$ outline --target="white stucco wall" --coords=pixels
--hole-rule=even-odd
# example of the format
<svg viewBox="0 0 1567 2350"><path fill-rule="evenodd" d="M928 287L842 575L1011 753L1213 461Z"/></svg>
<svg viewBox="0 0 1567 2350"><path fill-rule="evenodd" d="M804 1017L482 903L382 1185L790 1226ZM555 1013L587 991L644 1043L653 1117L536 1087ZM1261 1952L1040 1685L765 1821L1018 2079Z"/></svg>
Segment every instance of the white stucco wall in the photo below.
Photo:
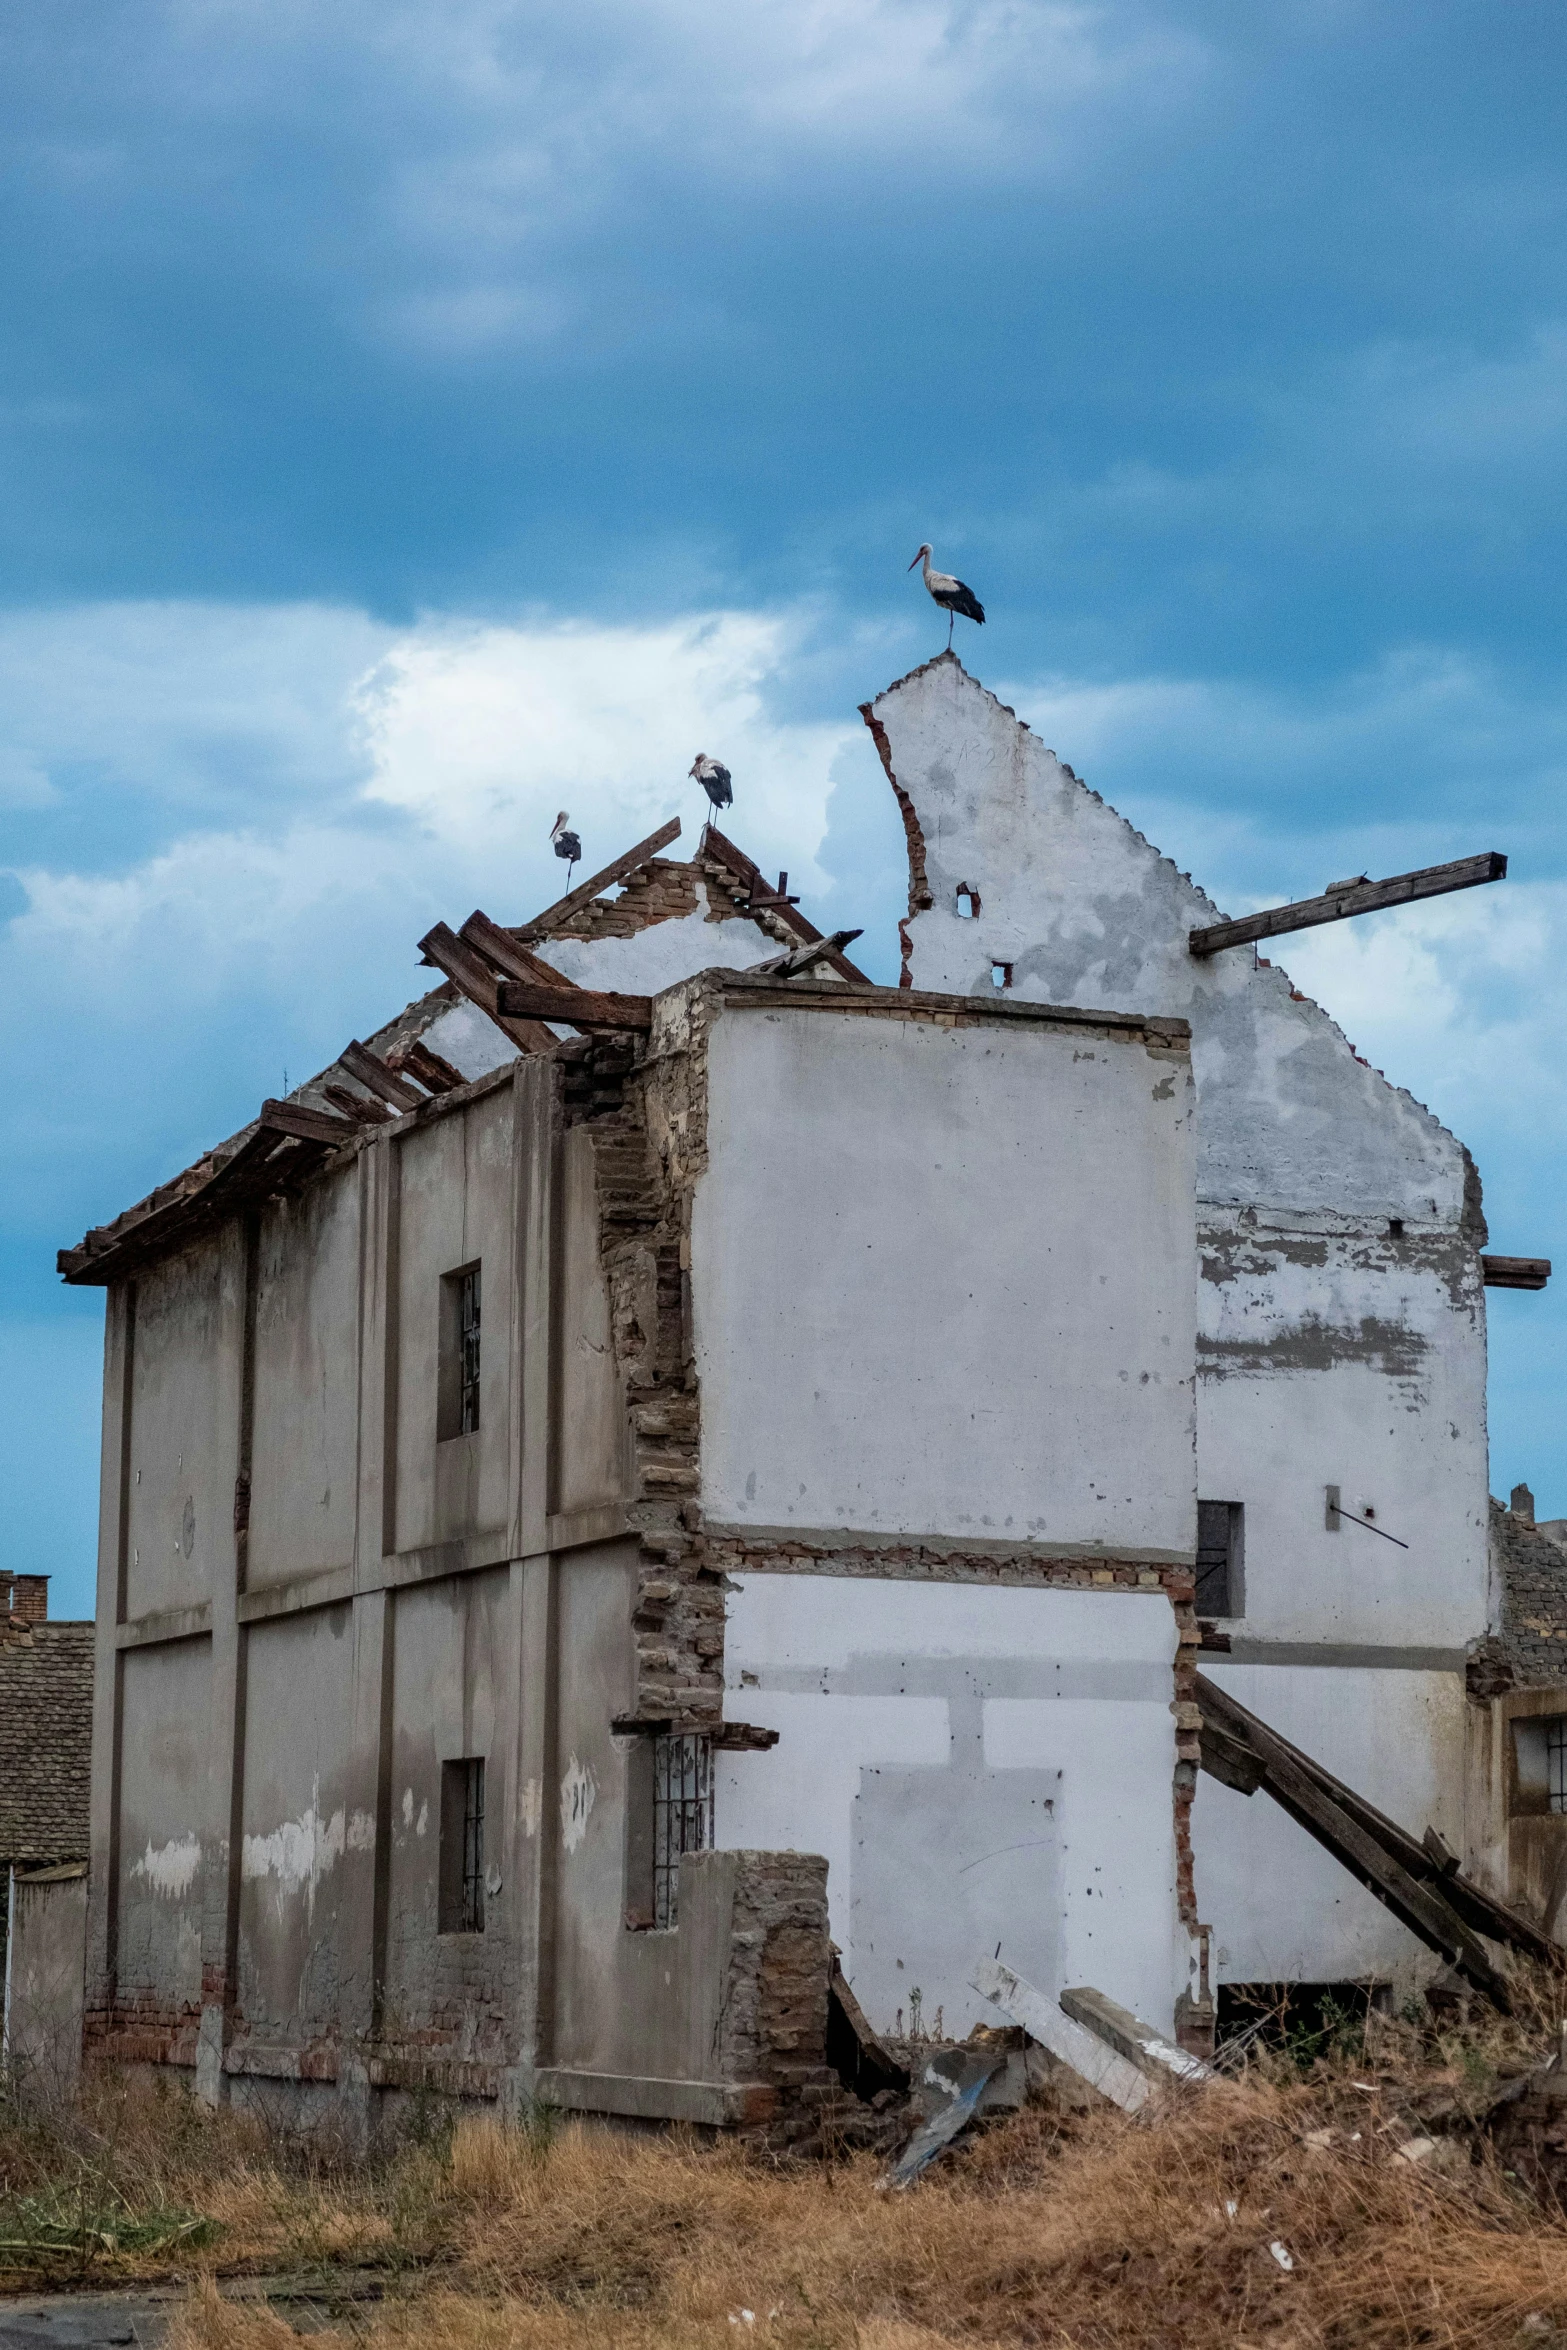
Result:
<svg viewBox="0 0 1567 2350"><path fill-rule="evenodd" d="M1177 1924L1172 1800L1174 1615L1164 1594L1099 1593L774 1573L739 1576L727 1600L726 1713L778 1731L780 1743L768 1752L719 1756L717 1843L726 1848L792 1849L826 1854L832 1927L851 1983L875 2026L891 2030L917 1987L929 2030L940 2006L949 2035L1001 2017L967 1987L972 1961L995 1953L1044 1990L1090 1983L1167 2027L1187 1978L1189 1943Z"/></svg>
<svg viewBox="0 0 1567 2350"><path fill-rule="evenodd" d="M710 1520L742 1525L1043 1543L1098 1553L1189 1559L1195 1538L1192 1384L1194 1253L1190 1077L1185 1057L1127 1034L1066 1024L998 1021L964 1028L835 1010L726 1009L713 1021L708 1044L707 1164L693 1208L693 1314L703 1413L702 1502Z"/></svg>
<svg viewBox="0 0 1567 2350"><path fill-rule="evenodd" d="M1382 1807L1417 1828L1454 1810L1463 1767L1450 1722L1462 1703L1462 1649L1488 1628L1485 1332L1477 1184L1460 1145L1427 1110L1363 1062L1328 1016L1248 948L1194 960L1186 937L1224 913L952 660L943 657L887 691L871 708L885 760L911 807L929 902L906 923L912 984L984 993L994 961L1012 963L1014 995L1177 1015L1193 1026L1200 1248L1197 1417L1200 1494L1245 1504L1244 1616L1230 1625L1237 1659L1268 1660L1244 1699ZM1247 1803L1204 1779L1194 1825L1198 1906L1206 1919L1228 1906L1227 1946L1252 1952L1227 1974L1350 1976L1406 1939L1275 1807ZM1349 1524L1327 1531L1328 1486L1408 1548ZM1390 1707L1398 1736L1363 1738L1367 1714ZM961 885L980 893L976 919L957 913ZM1322 1661L1294 1670L1301 1647ZM1302 895L1330 877L1301 876Z"/></svg>

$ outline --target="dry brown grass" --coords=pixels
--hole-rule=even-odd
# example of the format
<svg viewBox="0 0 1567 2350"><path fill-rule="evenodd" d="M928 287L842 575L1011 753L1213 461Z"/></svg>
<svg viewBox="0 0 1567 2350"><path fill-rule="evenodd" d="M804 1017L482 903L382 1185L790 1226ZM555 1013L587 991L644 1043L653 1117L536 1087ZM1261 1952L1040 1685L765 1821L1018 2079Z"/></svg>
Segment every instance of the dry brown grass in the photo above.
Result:
<svg viewBox="0 0 1567 2350"><path fill-rule="evenodd" d="M1154 2124L1033 2107L897 2195L882 2191L871 2159L781 2169L735 2146L569 2125L552 2140L468 2117L440 2144L407 2146L375 2168L335 2165L234 2119L129 2105L118 2125L162 2197L207 2211L222 2229L206 2259L222 2270L372 2263L385 2298L337 2328L361 2350L648 2350L761 2341L791 2350L935 2350L935 2345L1072 2345L1074 2350L1359 2350L1535 2344L1567 2332L1567 2221L1541 2207L1461 2130L1418 2166L1400 2156L1416 2109L1486 2102L1494 2064L1540 2049L1550 2016L1480 2025L1438 2041L1411 2026L1389 2025L1302 2076L1276 2059L1253 2064L1242 2079L1169 2104ZM266 2305L224 2298L208 2276L177 2318L170 2350L284 2350L295 2335ZM16 2157L0 2128L0 2200Z"/></svg>

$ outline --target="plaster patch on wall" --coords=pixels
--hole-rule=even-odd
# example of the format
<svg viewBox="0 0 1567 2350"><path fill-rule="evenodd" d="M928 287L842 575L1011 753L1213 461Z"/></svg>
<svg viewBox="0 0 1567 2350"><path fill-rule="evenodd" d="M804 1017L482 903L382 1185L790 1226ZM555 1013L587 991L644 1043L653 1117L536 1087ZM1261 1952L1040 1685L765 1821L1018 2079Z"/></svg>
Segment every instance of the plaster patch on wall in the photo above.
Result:
<svg viewBox="0 0 1567 2350"><path fill-rule="evenodd" d="M187 1833L155 1848L150 1840L143 1856L133 1864L130 1874L145 1881L155 1893L174 1899L182 1898L188 1891L196 1876L201 1860L201 1843L194 1834Z"/></svg>
<svg viewBox="0 0 1567 2350"><path fill-rule="evenodd" d="M247 1880L276 1877L278 1907L281 1914L286 1899L304 1889L307 1915L312 1919L316 1887L343 1854L348 1841L346 1814L341 1806L326 1820L319 1813L319 1775L314 1779L312 1802L297 1820L286 1821L265 1835L245 1835L242 1850L242 1876ZM369 1831L373 1842L373 1821Z"/></svg>
<svg viewBox="0 0 1567 2350"><path fill-rule="evenodd" d="M374 1849L376 1838L375 1816L362 1810L356 1810L349 1819L346 1838L347 1849L351 1851L369 1851Z"/></svg>
<svg viewBox="0 0 1567 2350"><path fill-rule="evenodd" d="M596 1796L596 1777L591 1767L583 1765L573 1752L561 1784L560 1805L563 1843L567 1852L575 1852L582 1844Z"/></svg>
<svg viewBox="0 0 1567 2350"><path fill-rule="evenodd" d="M542 1784L536 1777L526 1780L522 1793L522 1816L525 1833L530 1840L537 1835L542 1817Z"/></svg>
<svg viewBox="0 0 1567 2350"><path fill-rule="evenodd" d="M403 1821L406 1828L412 1828L414 1817L414 1800L413 1791L411 1787L405 1789L401 1807Z"/></svg>

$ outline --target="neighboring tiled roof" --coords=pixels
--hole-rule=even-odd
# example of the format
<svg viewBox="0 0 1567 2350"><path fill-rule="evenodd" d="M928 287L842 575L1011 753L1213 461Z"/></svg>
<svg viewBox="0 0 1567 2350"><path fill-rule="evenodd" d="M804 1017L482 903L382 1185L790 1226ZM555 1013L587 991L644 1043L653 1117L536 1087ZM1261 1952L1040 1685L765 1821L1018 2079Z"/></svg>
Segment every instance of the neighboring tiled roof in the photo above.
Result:
<svg viewBox="0 0 1567 2350"><path fill-rule="evenodd" d="M39 1865L86 1859L89 1849L89 1789L95 1629L91 1622L60 1621L0 1632L0 1867L12 1862Z"/></svg>

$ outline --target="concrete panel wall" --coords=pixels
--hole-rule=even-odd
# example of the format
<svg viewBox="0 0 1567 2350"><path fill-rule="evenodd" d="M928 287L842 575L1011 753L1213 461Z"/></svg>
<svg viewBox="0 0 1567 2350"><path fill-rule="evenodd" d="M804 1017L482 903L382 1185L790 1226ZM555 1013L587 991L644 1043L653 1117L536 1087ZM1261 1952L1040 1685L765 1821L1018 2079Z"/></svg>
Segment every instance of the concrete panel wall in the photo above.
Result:
<svg viewBox="0 0 1567 2350"><path fill-rule="evenodd" d="M997 2017L967 1986L972 1961L995 1953L1044 1990L1090 1982L1156 2021L1171 2022L1176 1995L1187 1986L1187 1936L1177 1928L1172 1788L1175 1754L1171 1701L1176 1624L1166 1597L788 1574L739 1577L729 1601L725 1713L781 1732L772 1751L722 1756L717 1805L718 1843L825 1853L833 1929L852 1985L875 2026L891 2030L918 1990L927 2031L940 2008L949 2034Z"/></svg>
<svg viewBox="0 0 1567 2350"><path fill-rule="evenodd" d="M702 1501L710 1517L735 1524L919 1532L1180 1556L1194 1545L1192 1383L1194 1251L1190 1074L1184 1058L1123 1037L1043 1026L944 1027L908 1020L729 1009L709 1036L708 1164L693 1207L694 1326L703 1393Z"/></svg>
<svg viewBox="0 0 1567 2350"><path fill-rule="evenodd" d="M349 1801L352 1647L350 1610L340 1605L259 1626L249 1635L243 1769L243 1833L239 1922L239 2003L252 2039L297 2045L333 2031L337 2018L342 1957L337 1940L343 1854L374 1847L375 1817Z"/></svg>
<svg viewBox="0 0 1567 2350"><path fill-rule="evenodd" d="M514 1252L513 1118L509 1095L497 1093L400 1141L397 1290L398 1364L396 1549L405 1550L505 1525L508 1507L509 1417L513 1405L508 1322ZM481 1266L482 1359L480 1428L475 1434L435 1441L441 1339L443 1278L475 1263Z"/></svg>
<svg viewBox="0 0 1567 2350"><path fill-rule="evenodd" d="M308 1188L299 1199L274 1204L262 1218L255 1310L254 1428L247 1582L252 1589L305 1572L352 1563L356 1525L359 1425L358 1400L360 1317L360 1182L355 1167Z"/></svg>
<svg viewBox="0 0 1567 2350"><path fill-rule="evenodd" d="M214 1573L227 1569L232 1553L233 1497L237 1463L236 1360L230 1358L242 1271L242 1248L237 1227L147 1270L137 1282L131 1409L131 1466L126 1537L126 1609L130 1615L193 1605L209 1594Z"/></svg>
<svg viewBox="0 0 1567 2350"><path fill-rule="evenodd" d="M1422 1944L1262 1792L1247 1798L1204 1774L1192 1812L1196 1889L1201 1916L1213 1927L1213 1966L1218 1981L1339 1980L1365 1976L1387 1978L1432 1964ZM1464 1846L1466 1701L1462 1673L1310 1666L1244 1666L1210 1655L1202 1668L1224 1689L1417 1837L1432 1825L1458 1850Z"/></svg>
<svg viewBox="0 0 1567 2350"><path fill-rule="evenodd" d="M201 1639L127 1653L123 1659L123 1733L120 1796L117 1948L121 1997L149 2003L162 2012L200 2005L203 1898L207 1871L222 1865L220 1795L210 1768L211 1642Z"/></svg>
<svg viewBox="0 0 1567 2350"><path fill-rule="evenodd" d="M515 1947L507 1928L513 1910L504 1869L511 1794L507 1779L507 1732L515 1713L519 1667L507 1604L508 1573L503 1569L402 1591L395 1601L390 1832L384 2036L398 2042L411 2033L450 2033L458 2045L458 2062L500 2062L505 2052L508 1992L515 1990ZM486 1763L485 1922L481 1934L441 1933L439 1908L443 1763L478 1757Z"/></svg>

